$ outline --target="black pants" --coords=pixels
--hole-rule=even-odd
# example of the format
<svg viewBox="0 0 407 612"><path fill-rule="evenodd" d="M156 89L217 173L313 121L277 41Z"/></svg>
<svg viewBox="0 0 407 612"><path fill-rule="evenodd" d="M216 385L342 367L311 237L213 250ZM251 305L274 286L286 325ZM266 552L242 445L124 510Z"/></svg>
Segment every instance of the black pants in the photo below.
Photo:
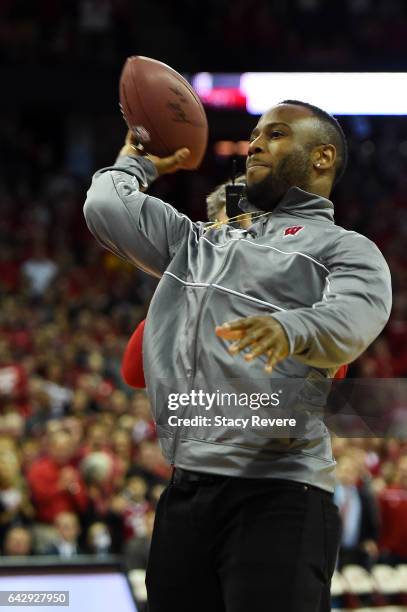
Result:
<svg viewBox="0 0 407 612"><path fill-rule="evenodd" d="M335 566L340 533L339 516L330 494L316 488L286 480L233 478L218 476L192 481L184 478L189 474L176 471L173 481L162 494L158 504L146 580L150 612L330 612L330 581Z"/></svg>

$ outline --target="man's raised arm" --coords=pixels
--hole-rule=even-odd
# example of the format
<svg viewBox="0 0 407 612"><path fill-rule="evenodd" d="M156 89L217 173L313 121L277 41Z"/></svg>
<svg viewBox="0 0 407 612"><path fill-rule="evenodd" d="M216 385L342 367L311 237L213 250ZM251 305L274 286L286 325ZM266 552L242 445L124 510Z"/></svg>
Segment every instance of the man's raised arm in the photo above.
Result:
<svg viewBox="0 0 407 612"><path fill-rule="evenodd" d="M190 230L192 223L189 219L161 200L143 193L158 175L173 172L181 168L190 151L181 149L171 156L163 159L153 156L141 156L132 143L129 133L125 145L121 150L115 164L111 167L104 168L95 173L85 201L84 212L88 228L102 246L154 276L160 277L168 265L175 252L177 244Z"/></svg>

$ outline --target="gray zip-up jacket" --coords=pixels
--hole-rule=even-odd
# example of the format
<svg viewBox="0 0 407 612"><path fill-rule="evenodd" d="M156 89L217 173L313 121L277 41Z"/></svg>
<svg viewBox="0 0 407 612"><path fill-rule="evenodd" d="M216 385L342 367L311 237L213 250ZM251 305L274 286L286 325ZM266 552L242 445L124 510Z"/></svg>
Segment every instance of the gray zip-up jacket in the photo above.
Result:
<svg viewBox="0 0 407 612"><path fill-rule="evenodd" d="M146 323L143 347L144 372L164 456L173 464L189 470L245 477L268 477L299 481L332 491L334 466L329 433L320 418L312 418L313 409L321 406L315 381L327 379L340 366L357 358L379 334L388 320L391 306L391 281L388 267L378 248L367 238L335 225L331 200L291 187L272 213L261 217L246 231L226 225L218 229L207 229L208 223L195 223L168 204L143 192L156 177L156 170L148 159L120 156L113 167L101 169L94 175L84 208L88 228L103 246L145 271L161 279L151 302ZM221 424L186 426L169 424L166 398L169 393L189 392L194 389L212 393L220 389L251 393L276 391L286 381L303 381L278 407L283 409L297 408L307 415L301 436L274 437L265 431ZM252 315L272 315L283 327L289 340L291 356L278 364L270 376L264 373L265 357L247 363L241 354L232 356L227 349L228 343L214 335L215 326L231 320ZM197 413L197 407L189 404L170 414L192 417ZM216 406L216 415L232 417L230 406Z"/></svg>

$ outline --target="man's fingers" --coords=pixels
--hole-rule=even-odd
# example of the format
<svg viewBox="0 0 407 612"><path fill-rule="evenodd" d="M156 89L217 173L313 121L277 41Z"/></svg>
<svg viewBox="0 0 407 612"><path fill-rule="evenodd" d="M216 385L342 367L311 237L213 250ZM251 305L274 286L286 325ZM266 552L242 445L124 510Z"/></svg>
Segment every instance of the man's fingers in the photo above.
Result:
<svg viewBox="0 0 407 612"><path fill-rule="evenodd" d="M132 156L137 156L145 154L142 145L138 144L131 130L128 130L126 137L124 146L120 149L119 156L125 155Z"/></svg>
<svg viewBox="0 0 407 612"><path fill-rule="evenodd" d="M244 330L229 330L224 328L220 326L219 326L215 328L215 332L217 336L222 338L226 340L238 340L243 337L244 333L245 333Z"/></svg>
<svg viewBox="0 0 407 612"><path fill-rule="evenodd" d="M232 354L236 354L255 342L265 334L266 330L262 326L251 331L247 330L242 339L238 342L232 345L229 350Z"/></svg>
<svg viewBox="0 0 407 612"><path fill-rule="evenodd" d="M233 330L242 330L246 329L252 325L255 317L246 317L227 322L222 325L216 327L216 330L220 330L226 331ZM217 331L218 335L222 335L218 331Z"/></svg>
<svg viewBox="0 0 407 612"><path fill-rule="evenodd" d="M125 143L127 146L131 147L135 147L135 150L139 152L143 152L144 151L144 147L143 146L137 139L133 132L129 129L126 136Z"/></svg>
<svg viewBox="0 0 407 612"><path fill-rule="evenodd" d="M232 354L236 354L251 345L250 352L244 355L244 359L249 362L262 355L267 353L268 359L266 367L266 371L270 372L276 363L286 358L291 353L287 336L281 325L271 317L267 316L251 316L224 323L223 325L216 327L216 335L227 340L239 340L228 349Z"/></svg>
<svg viewBox="0 0 407 612"><path fill-rule="evenodd" d="M191 153L189 149L184 147L176 151L173 157L175 158L175 162L178 163L182 163L189 157Z"/></svg>
<svg viewBox="0 0 407 612"><path fill-rule="evenodd" d="M266 365L265 368L264 368L266 372L271 373L276 364L282 359L282 356L278 350L277 349L275 350L269 351L269 357Z"/></svg>
<svg viewBox="0 0 407 612"><path fill-rule="evenodd" d="M177 150L174 154L168 157L160 159L163 165L164 165L167 171L178 168L183 164L190 155L190 150L186 148L182 148Z"/></svg>
<svg viewBox="0 0 407 612"><path fill-rule="evenodd" d="M269 336L263 340L255 344L250 352L244 356L246 361L250 361L263 354L267 352L272 348L275 341L275 335Z"/></svg>
<svg viewBox="0 0 407 612"><path fill-rule="evenodd" d="M166 174L174 172L177 170L182 168L183 163L187 160L190 155L190 150L184 147L178 150L172 155L164 158L160 158L156 156L150 155L146 156L153 162L156 167L159 174Z"/></svg>

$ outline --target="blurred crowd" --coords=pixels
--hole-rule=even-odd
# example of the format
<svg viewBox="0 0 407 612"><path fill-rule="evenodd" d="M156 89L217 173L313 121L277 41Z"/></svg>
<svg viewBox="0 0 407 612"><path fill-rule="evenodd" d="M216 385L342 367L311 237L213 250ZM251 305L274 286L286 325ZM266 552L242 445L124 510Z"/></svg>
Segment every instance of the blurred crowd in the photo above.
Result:
<svg viewBox="0 0 407 612"><path fill-rule="evenodd" d="M69 556L84 552L98 554L127 552L133 563L144 566L153 522L155 505L171 471L159 452L148 399L143 391L133 392L121 381L120 366L124 346L136 324L145 316L147 303L155 283L107 254L101 252L91 238L81 243L78 232L61 237L59 248L49 252L47 236L52 229L34 210L35 204L28 217L16 234L11 226L5 227L14 214L6 215L7 206L0 206L4 214L0 256L0 544L3 555L54 554ZM25 233L25 228L35 236L32 240Z"/></svg>
<svg viewBox="0 0 407 612"><path fill-rule="evenodd" d="M337 463L337 475L338 483L335 491L334 500L338 507L342 522L342 536L339 560L339 567L349 564L360 564L368 570L377 562L393 565L407 562L407 440L369 438L359 439L333 438L333 448Z"/></svg>
<svg viewBox="0 0 407 612"><path fill-rule="evenodd" d="M226 0L209 0L201 10L204 18L196 18L196 4L191 0L180 0L176 3L153 0L141 3L130 0L37 0L31 3L20 0L3 0L0 4L0 62L5 64L16 61L31 64L76 63L107 66L119 65L127 55L142 54L159 58L175 66L181 65L188 71L214 70L242 71L253 70L296 70L301 58L301 69L401 69L407 29L407 6L402 0L332 0L328 3L321 0L258 0L255 6L246 0L241 0L231 3Z"/></svg>

